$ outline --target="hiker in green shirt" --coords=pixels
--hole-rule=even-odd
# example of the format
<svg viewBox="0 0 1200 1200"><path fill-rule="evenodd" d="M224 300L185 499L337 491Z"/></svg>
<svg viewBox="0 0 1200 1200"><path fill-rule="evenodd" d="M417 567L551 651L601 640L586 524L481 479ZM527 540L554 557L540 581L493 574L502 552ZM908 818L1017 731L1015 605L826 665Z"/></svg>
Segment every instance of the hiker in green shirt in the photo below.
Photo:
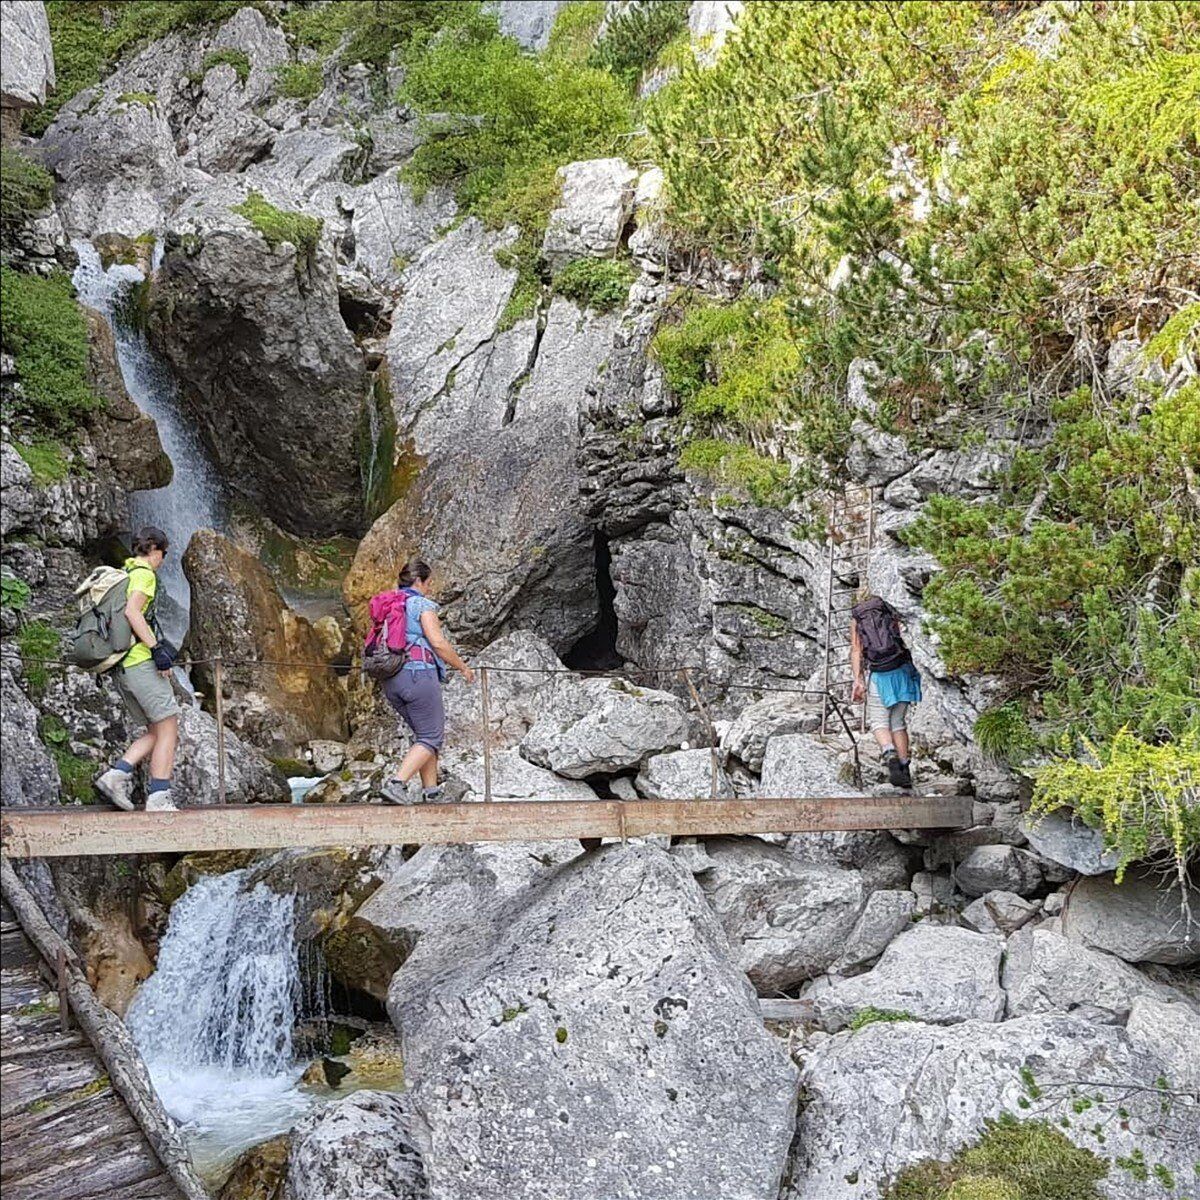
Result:
<svg viewBox="0 0 1200 1200"><path fill-rule="evenodd" d="M153 610L158 585L156 573L165 558L169 543L163 530L145 526L133 541L134 555L123 564L128 574L126 616L137 641L113 673L132 722L146 727L118 761L96 780L97 789L117 807L132 811L136 766L149 757L149 778L146 789L146 811L176 811L171 799L170 784L178 738L179 711L170 678L177 650L158 634Z"/></svg>

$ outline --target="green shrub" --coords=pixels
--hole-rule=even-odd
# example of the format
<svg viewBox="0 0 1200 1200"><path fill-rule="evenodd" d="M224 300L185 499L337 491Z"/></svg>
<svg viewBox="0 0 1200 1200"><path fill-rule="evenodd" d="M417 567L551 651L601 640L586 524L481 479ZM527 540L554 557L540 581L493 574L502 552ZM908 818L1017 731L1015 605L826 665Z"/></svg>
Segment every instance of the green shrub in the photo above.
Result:
<svg viewBox="0 0 1200 1200"><path fill-rule="evenodd" d="M75 0L48 0L46 6L55 65L56 87L44 106L25 113L22 127L35 136L45 131L60 109L79 92L98 83L120 58L146 43L178 29L222 23L243 7L257 7L271 20L271 6L263 0L124 0L118 5Z"/></svg>
<svg viewBox="0 0 1200 1200"><path fill-rule="evenodd" d="M546 56L572 62L581 63L587 60L605 14L606 0L578 0L561 8L555 18L546 49Z"/></svg>
<svg viewBox="0 0 1200 1200"><path fill-rule="evenodd" d="M606 312L622 306L626 301L636 274L630 264L623 260L586 258L575 260L567 265L554 276L553 285L555 291L585 308Z"/></svg>
<svg viewBox="0 0 1200 1200"><path fill-rule="evenodd" d="M686 471L694 471L714 482L744 493L758 505L773 507L783 507L793 495L788 468L777 460L759 453L750 447L729 439L693 439L682 449L679 466Z"/></svg>
<svg viewBox="0 0 1200 1200"><path fill-rule="evenodd" d="M1120 854L1116 875L1118 884L1130 862L1166 854L1173 856L1181 883L1185 883L1190 863L1200 854L1200 729L1186 732L1178 741L1153 746L1121 730L1106 746L1084 743L1092 761L1080 761L1070 755L1075 747L1068 742L1067 753L1037 771L1031 811L1035 816L1065 808L1073 810L1086 824L1103 832L1106 847Z"/></svg>
<svg viewBox="0 0 1200 1200"><path fill-rule="evenodd" d="M612 18L591 51L589 61L592 65L608 71L632 89L636 87L644 72L654 64L665 47L687 26L689 5L679 0L639 0Z"/></svg>
<svg viewBox="0 0 1200 1200"><path fill-rule="evenodd" d="M514 40L500 37L494 16L479 15L445 31L410 62L401 97L424 115L445 114L423 124L424 140L402 174L419 189L435 184L452 185L463 210L480 216L493 226L517 223L532 236L540 235L555 194L552 184L555 168L573 160L611 154L632 122L631 101L618 82L606 72L555 55L536 58L524 54Z"/></svg>
<svg viewBox="0 0 1200 1200"><path fill-rule="evenodd" d="M282 210L271 204L257 191L251 191L243 202L230 210L236 214L245 217L263 237L271 248L284 243L289 243L295 247L297 262L308 259L315 253L323 225L322 220L304 214Z"/></svg>
<svg viewBox="0 0 1200 1200"><path fill-rule="evenodd" d="M1007 1114L997 1120L985 1122L985 1133L975 1145L960 1150L949 1162L931 1161L907 1167L885 1191L883 1200L949 1200L1008 1200L1015 1196L1022 1200L1102 1200L1096 1184L1108 1174L1108 1164L1089 1151L1075 1146L1062 1132L1043 1121L1019 1121Z"/></svg>
<svg viewBox="0 0 1200 1200"><path fill-rule="evenodd" d="M17 633L16 640L22 659L26 681L32 691L39 692L45 688L52 668L46 665L44 660L57 658L60 647L59 635L53 627L42 621L28 621L22 623Z"/></svg>
<svg viewBox="0 0 1200 1200"><path fill-rule="evenodd" d="M338 57L345 63L363 62L374 68L384 68L395 54L402 60L420 49L441 29L470 23L478 18L482 6L474 0L407 0L403 3L379 3L374 0L339 0L333 3L316 6L294 6L285 18L285 27L299 45L310 47L324 56L330 56L344 44Z"/></svg>
<svg viewBox="0 0 1200 1200"><path fill-rule="evenodd" d="M69 474L69 466L62 448L56 441L41 440L30 443L16 442L15 448L32 472L34 482L40 486L47 486L65 480Z"/></svg>
<svg viewBox="0 0 1200 1200"><path fill-rule="evenodd" d="M284 64L276 69L278 91L283 97L307 100L319 94L323 87L323 67L320 61L303 63L299 62Z"/></svg>
<svg viewBox="0 0 1200 1200"><path fill-rule="evenodd" d="M102 406L102 400L93 392L88 375L89 346L87 324L75 298L69 277L60 272L48 278L18 272L7 266L0 267L0 343L14 355L22 386L22 397L17 403L17 416L30 420L40 429L53 432L73 431L82 417Z"/></svg>
<svg viewBox="0 0 1200 1200"><path fill-rule="evenodd" d="M41 165L13 148L0 148L0 239L7 242L12 235L24 227L31 218L48 207L53 193L53 179Z"/></svg>
<svg viewBox="0 0 1200 1200"><path fill-rule="evenodd" d="M28 584L11 572L7 567L0 571L0 606L7 608L19 613L25 609L31 596L31 590Z"/></svg>
<svg viewBox="0 0 1200 1200"><path fill-rule="evenodd" d="M243 83L248 79L251 69L251 65L248 55L242 50L231 48L222 48L206 54L202 62L202 68L206 72L220 65L229 65L233 67L239 80Z"/></svg>
<svg viewBox="0 0 1200 1200"><path fill-rule="evenodd" d="M75 755L70 748L70 733L59 717L51 714L43 717L39 724L41 738L57 768L62 785L61 794L63 800L82 803L93 803L96 798L93 782L97 764L90 759Z"/></svg>
<svg viewBox="0 0 1200 1200"><path fill-rule="evenodd" d="M973 733L976 743L985 754L1017 766L1037 748L1037 739L1030 727L1026 716L1020 704L1011 701L982 712L974 724Z"/></svg>

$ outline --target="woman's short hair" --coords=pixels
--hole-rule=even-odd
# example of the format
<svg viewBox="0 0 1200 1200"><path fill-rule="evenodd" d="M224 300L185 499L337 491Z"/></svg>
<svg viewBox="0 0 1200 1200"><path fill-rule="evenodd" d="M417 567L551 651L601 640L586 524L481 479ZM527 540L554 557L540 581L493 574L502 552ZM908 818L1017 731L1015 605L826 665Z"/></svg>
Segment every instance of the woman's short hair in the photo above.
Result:
<svg viewBox="0 0 1200 1200"><path fill-rule="evenodd" d="M156 549L165 552L169 546L169 539L163 530L149 525L141 528L133 538L132 547L133 553L139 556L147 554Z"/></svg>
<svg viewBox="0 0 1200 1200"><path fill-rule="evenodd" d="M399 588L411 587L414 583L427 581L432 573L432 568L422 559L411 559L404 564L399 572L398 583Z"/></svg>

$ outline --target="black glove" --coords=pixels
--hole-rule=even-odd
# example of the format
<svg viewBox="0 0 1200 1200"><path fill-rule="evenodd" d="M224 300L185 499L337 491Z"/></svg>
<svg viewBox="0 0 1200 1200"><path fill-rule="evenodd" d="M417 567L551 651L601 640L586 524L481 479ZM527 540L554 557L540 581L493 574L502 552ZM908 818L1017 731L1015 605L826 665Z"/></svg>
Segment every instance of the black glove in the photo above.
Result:
<svg viewBox="0 0 1200 1200"><path fill-rule="evenodd" d="M172 669L178 654L177 650L170 642L160 639L152 649L152 657L155 667L161 671L166 671Z"/></svg>

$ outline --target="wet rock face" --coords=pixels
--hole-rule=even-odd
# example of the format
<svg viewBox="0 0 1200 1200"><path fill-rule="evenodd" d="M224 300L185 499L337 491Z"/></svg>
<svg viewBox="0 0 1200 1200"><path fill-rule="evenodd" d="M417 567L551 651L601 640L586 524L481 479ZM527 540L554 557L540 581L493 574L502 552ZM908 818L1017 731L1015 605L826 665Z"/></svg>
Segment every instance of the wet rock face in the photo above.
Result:
<svg viewBox="0 0 1200 1200"><path fill-rule="evenodd" d="M192 413L233 494L255 505L288 532L311 534L359 531L362 521L361 444L368 380L362 357L340 316L334 260L324 241L309 252L286 241L272 247L247 219L231 212L243 194L222 184L191 200L172 218L164 261L152 287L150 337L180 378Z"/></svg>
<svg viewBox="0 0 1200 1200"><path fill-rule="evenodd" d="M342 740L346 737L345 692L331 668L320 668L323 657L320 640L310 623L289 609L262 562L211 529L194 534L182 561L192 592L188 641L190 655L197 660L223 657L227 724L258 747L278 756L296 757L300 745L314 738ZM201 693L210 693L215 684L212 665L197 665L193 680ZM282 666L252 667L257 660Z"/></svg>
<svg viewBox="0 0 1200 1200"><path fill-rule="evenodd" d="M766 1033L746 979L730 964L724 935L689 874L660 849L613 846L562 869L548 886L510 909L493 943L452 956L414 957L396 974L388 1009L401 1034L431 1195L440 1200L470 1195L478 1200L509 1200L516 1179L527 1193L552 1198L635 1195L641 1200L752 1200L777 1194L796 1103L794 1072L781 1045Z"/></svg>
<svg viewBox="0 0 1200 1200"><path fill-rule="evenodd" d="M1057 1127L1074 1142L1108 1160L1130 1155L1136 1148L1148 1163L1161 1163L1179 1179L1189 1178L1197 1147L1193 1108L1178 1106L1163 1114L1153 1081L1165 1072L1162 1060L1138 1046L1124 1030L1057 1014L1021 1018L996 1025L973 1021L947 1029L912 1022L878 1023L825 1040L803 1053L802 1085L808 1098L798 1123L790 1183L781 1191L782 1200L867 1200L907 1165L926 1159L946 1159L981 1135L984 1121L1006 1112L1020 1119L1039 1118ZM1152 1175L1143 1181L1115 1168L1101 1186L1102 1195L1140 1200L1163 1195L1163 1187ZM1072 1106L1082 1079L1092 1105L1082 1120ZM1022 1072L1034 1079L1038 1092L1031 1097ZM1090 1131L1098 1124L1106 1138L1102 1145Z"/></svg>

